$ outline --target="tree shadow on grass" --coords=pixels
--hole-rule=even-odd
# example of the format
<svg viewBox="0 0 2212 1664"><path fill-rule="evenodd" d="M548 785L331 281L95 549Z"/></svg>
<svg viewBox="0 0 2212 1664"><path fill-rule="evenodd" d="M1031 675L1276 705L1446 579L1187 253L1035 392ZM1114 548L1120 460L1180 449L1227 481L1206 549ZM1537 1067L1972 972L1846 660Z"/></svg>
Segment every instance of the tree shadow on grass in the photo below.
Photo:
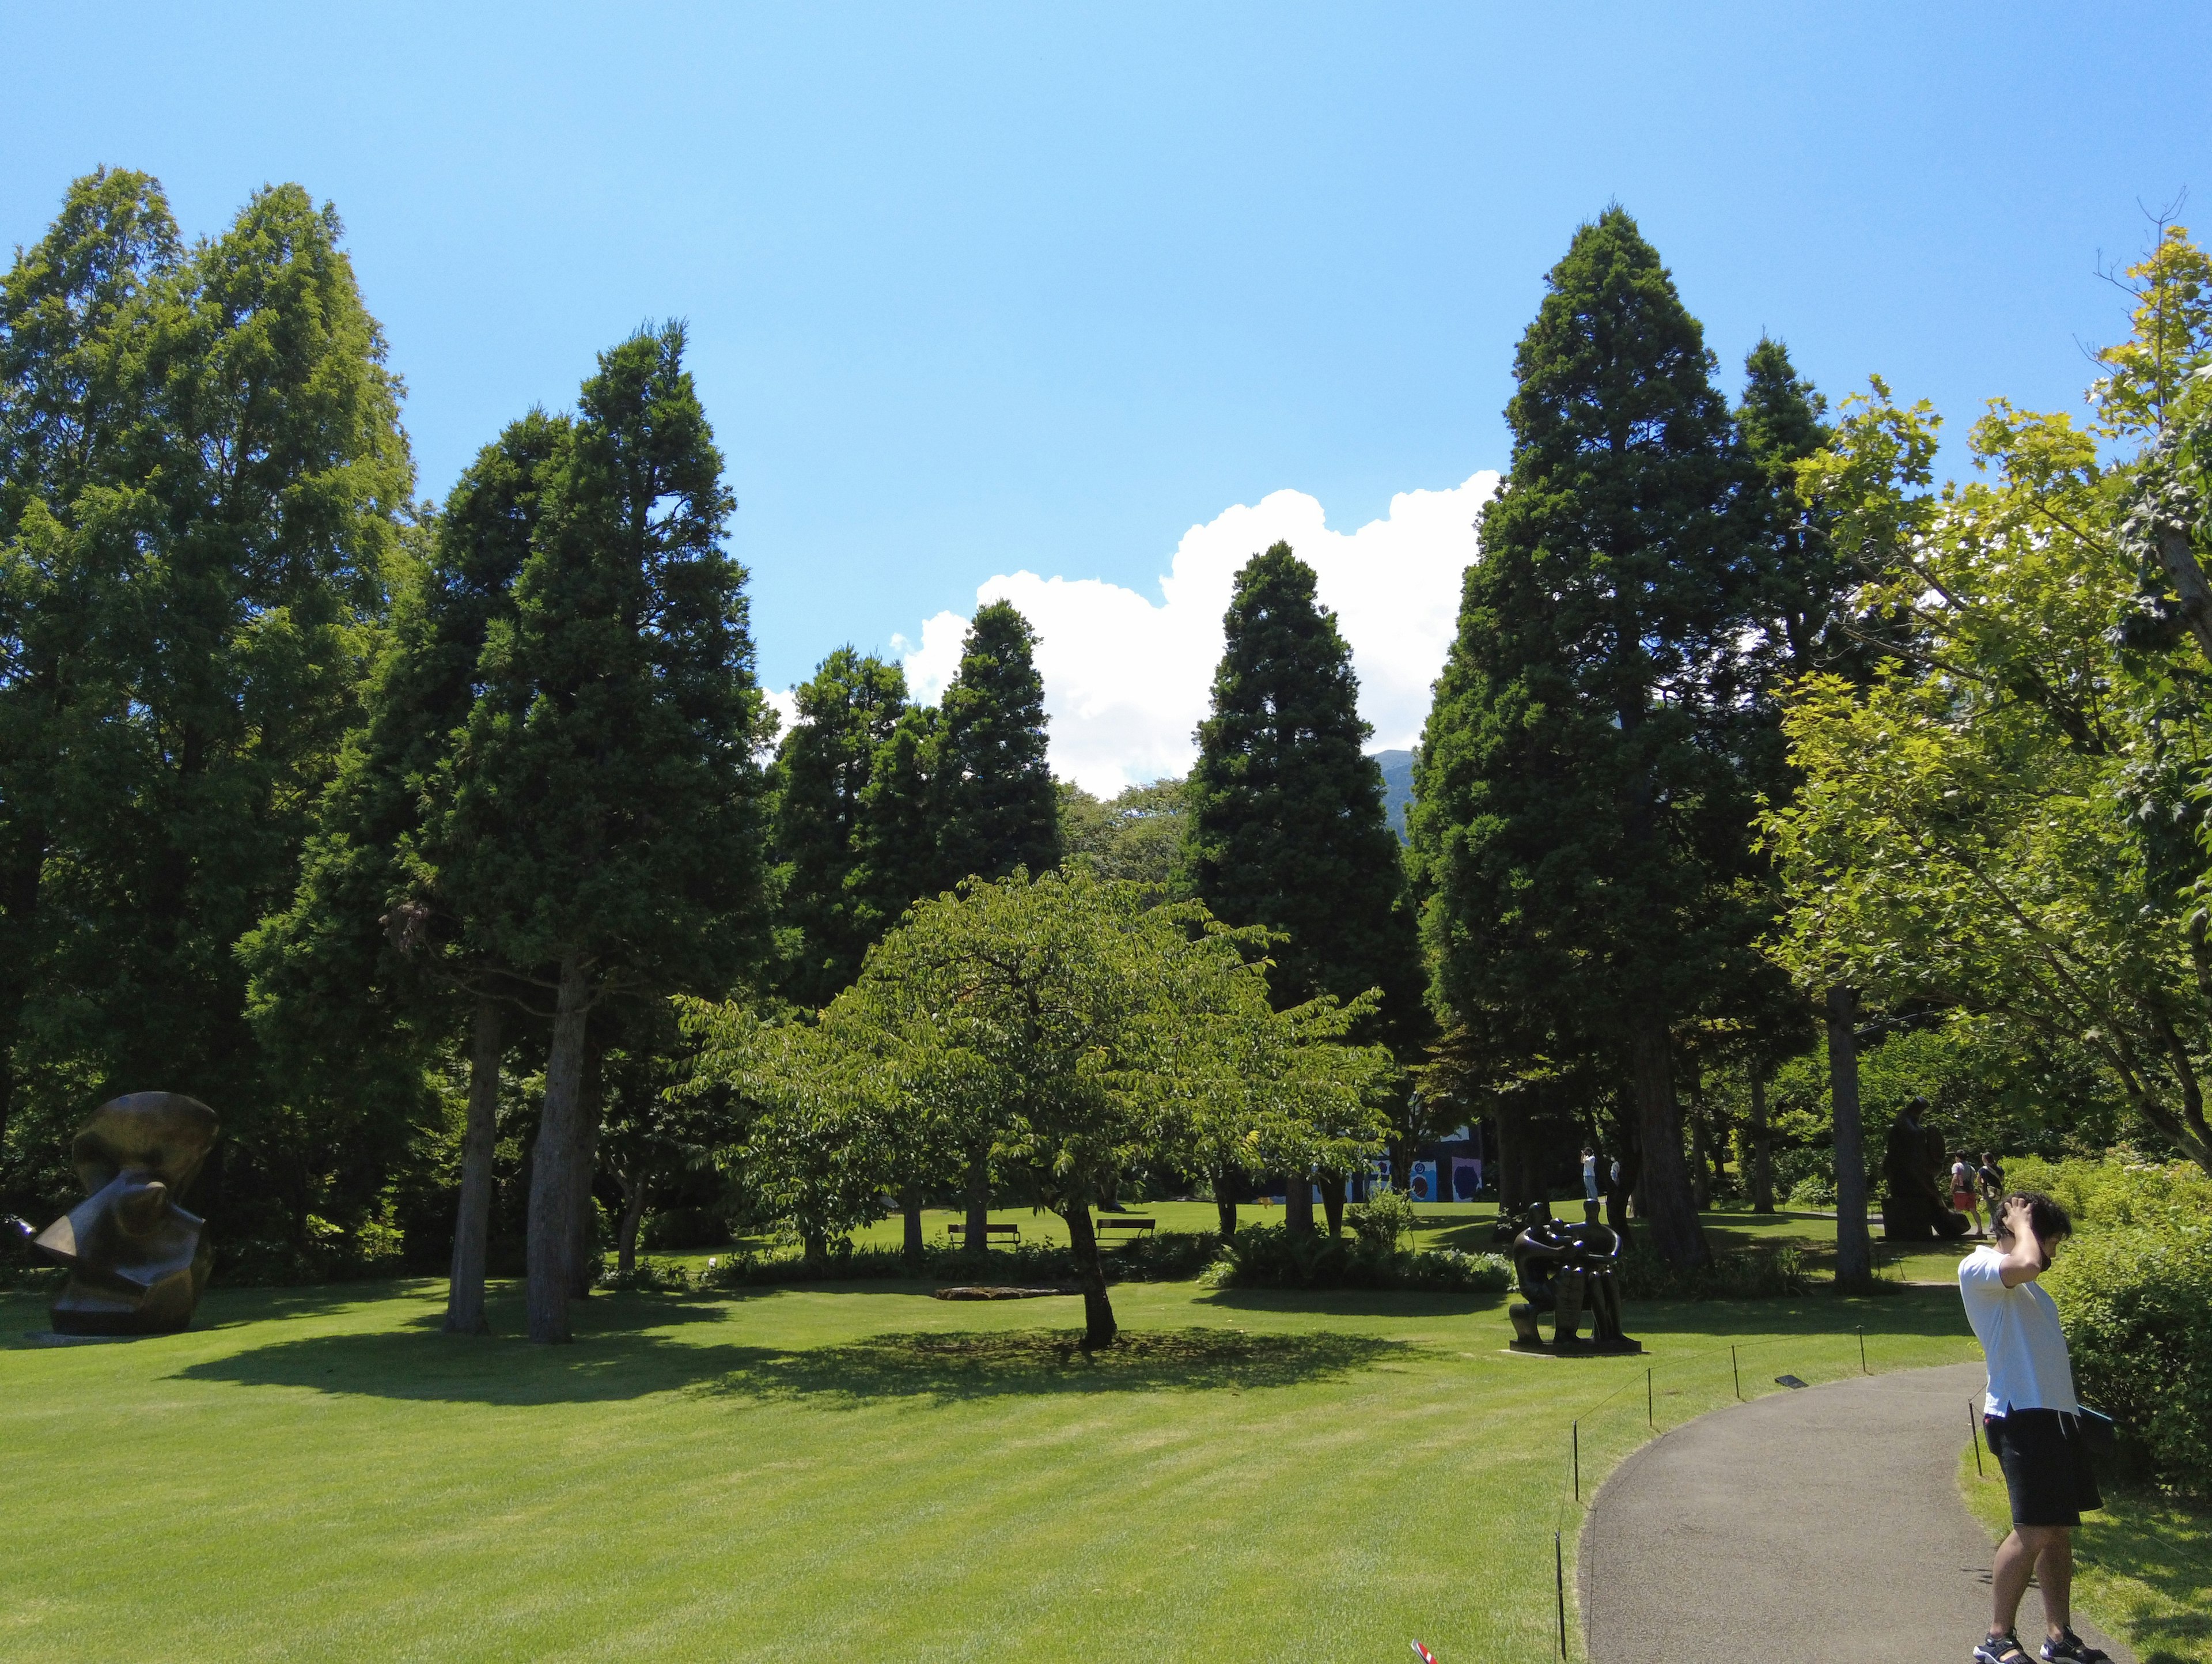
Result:
<svg viewBox="0 0 2212 1664"><path fill-rule="evenodd" d="M884 1334L840 1345L793 1350L721 1343L667 1332L732 1320L726 1301L665 1295L609 1295L577 1309L574 1344L544 1348L520 1338L520 1309L493 1306L494 1335L463 1338L438 1332L441 1313L425 1310L397 1327L289 1338L182 1367L171 1378L426 1401L514 1405L622 1401L676 1390L726 1399L809 1400L839 1408L887 1400L953 1401L1010 1394L1136 1390L1245 1390L1333 1378L1413 1350L1404 1344L1341 1334L1259 1335L1210 1328L1126 1334L1112 1347L1085 1355L1079 1331Z"/></svg>
<svg viewBox="0 0 2212 1664"><path fill-rule="evenodd" d="M1197 1297L1200 1305L1233 1309L1354 1316L1458 1316L1494 1309L1501 1312L1509 1297L1506 1294L1345 1289L1229 1288L1211 1289Z"/></svg>
<svg viewBox="0 0 2212 1664"><path fill-rule="evenodd" d="M1079 1330L884 1334L848 1344L793 1352L763 1352L723 1375L692 1387L695 1395L772 1400L805 1399L842 1408L897 1399L945 1403L1001 1396L1140 1391L1245 1391L1338 1379L1419 1350L1407 1343L1343 1333L1250 1334L1237 1330L1194 1328L1123 1333L1111 1346L1085 1351Z"/></svg>

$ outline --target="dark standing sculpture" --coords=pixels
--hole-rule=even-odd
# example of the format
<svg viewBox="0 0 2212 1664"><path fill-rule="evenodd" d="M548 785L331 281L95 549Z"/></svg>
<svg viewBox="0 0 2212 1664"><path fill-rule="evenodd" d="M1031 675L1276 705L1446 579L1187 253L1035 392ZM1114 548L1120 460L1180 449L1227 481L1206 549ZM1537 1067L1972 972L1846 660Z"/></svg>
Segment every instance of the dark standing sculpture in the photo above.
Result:
<svg viewBox="0 0 2212 1664"><path fill-rule="evenodd" d="M170 1332L186 1329L207 1280L212 1254L201 1218L177 1205L212 1147L219 1126L213 1111L191 1098L167 1092L121 1096L100 1106L76 1137L71 1157L88 1198L37 1236L35 1245L72 1273L51 1309L53 1329L67 1335L129 1335Z"/></svg>
<svg viewBox="0 0 2212 1664"><path fill-rule="evenodd" d="M1949 1167L1948 1150L1940 1133L1925 1125L1926 1100L1916 1096L1904 1108L1892 1124L1885 1145L1883 1219L1884 1240L1917 1241L1965 1237L1972 1228L1966 1216L1952 1211L1936 1179L1937 1170Z"/></svg>
<svg viewBox="0 0 2212 1664"><path fill-rule="evenodd" d="M1586 1202L1584 1222L1571 1225L1553 1219L1548 1203L1538 1202L1521 1215L1523 1227L1514 1240L1513 1258L1522 1301L1508 1307L1515 1334L1511 1350L1561 1355L1638 1353L1642 1344L1623 1333L1616 1273L1621 1245L1620 1237L1601 1221L1600 1202ZM1540 1314L1553 1314L1553 1341L1547 1345L1537 1326ZM1586 1342L1579 1332L1584 1311L1592 1319L1592 1334Z"/></svg>

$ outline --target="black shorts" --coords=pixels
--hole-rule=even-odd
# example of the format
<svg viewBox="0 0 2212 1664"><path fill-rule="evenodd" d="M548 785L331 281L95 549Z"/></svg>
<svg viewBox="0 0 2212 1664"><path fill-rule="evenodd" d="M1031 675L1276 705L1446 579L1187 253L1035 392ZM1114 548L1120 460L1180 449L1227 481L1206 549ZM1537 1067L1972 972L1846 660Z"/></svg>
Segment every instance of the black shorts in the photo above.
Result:
<svg viewBox="0 0 2212 1664"><path fill-rule="evenodd" d="M1984 1416L1988 1442L1999 1461L2008 1485L2014 1524L2029 1527L2079 1527L2082 1510L2100 1509L2102 1504L2078 1419L2048 1409L2014 1410L2004 1417Z"/></svg>

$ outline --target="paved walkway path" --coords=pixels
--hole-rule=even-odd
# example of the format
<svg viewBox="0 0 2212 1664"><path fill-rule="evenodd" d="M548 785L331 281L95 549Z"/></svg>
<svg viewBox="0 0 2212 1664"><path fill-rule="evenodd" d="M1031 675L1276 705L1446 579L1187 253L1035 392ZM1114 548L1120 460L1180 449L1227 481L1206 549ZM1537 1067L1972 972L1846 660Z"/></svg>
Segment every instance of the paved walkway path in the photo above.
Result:
<svg viewBox="0 0 2212 1664"><path fill-rule="evenodd" d="M1626 1460L1595 1497L1582 1537L1579 1590L1593 1664L1761 1664L1769 1659L1826 1664L1964 1664L1989 1618L1990 1544L1957 1494L1955 1474L1969 1403L1983 1389L1983 1368L1978 1363L1888 1374L1775 1395L1706 1416L1667 1433ZM2032 1657L2042 1630L2039 1597L2031 1590L2019 1623ZM2126 1664L2134 1655L2077 1618L2076 1630Z"/></svg>

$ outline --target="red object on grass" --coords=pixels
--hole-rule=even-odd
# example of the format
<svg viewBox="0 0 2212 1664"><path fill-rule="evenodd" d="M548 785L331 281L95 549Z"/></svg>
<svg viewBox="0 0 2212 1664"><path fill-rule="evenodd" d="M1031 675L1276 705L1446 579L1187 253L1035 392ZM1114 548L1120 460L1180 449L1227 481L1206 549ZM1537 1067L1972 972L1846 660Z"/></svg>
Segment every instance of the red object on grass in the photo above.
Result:
<svg viewBox="0 0 2212 1664"><path fill-rule="evenodd" d="M1425 1664L1437 1664L1434 1655L1416 1639L1410 1643L1413 1650Z"/></svg>

